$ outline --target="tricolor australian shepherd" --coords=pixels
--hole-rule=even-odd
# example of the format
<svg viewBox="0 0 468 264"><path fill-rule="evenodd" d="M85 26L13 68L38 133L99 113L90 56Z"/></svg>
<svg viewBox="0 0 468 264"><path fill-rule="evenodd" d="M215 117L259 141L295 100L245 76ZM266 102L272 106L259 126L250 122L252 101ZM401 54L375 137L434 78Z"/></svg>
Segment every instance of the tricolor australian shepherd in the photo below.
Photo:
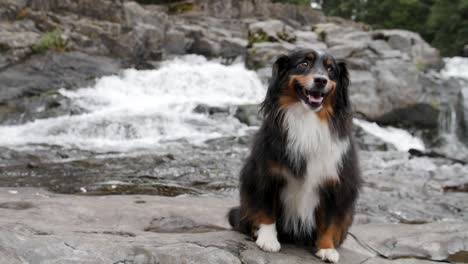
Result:
<svg viewBox="0 0 468 264"><path fill-rule="evenodd" d="M340 257L336 249L343 241L352 222L355 204L361 181L357 157L351 134L352 122L352 113L348 93L348 73L344 63L339 63L329 54L312 50L300 50L278 58L273 67L273 77L261 107L264 117L264 121L255 138L252 150L240 174L240 207L232 208L229 214L229 222L236 230L254 236L257 246L266 251L276 252L280 250L280 241L290 241L315 247L315 254L324 261L337 262Z"/></svg>

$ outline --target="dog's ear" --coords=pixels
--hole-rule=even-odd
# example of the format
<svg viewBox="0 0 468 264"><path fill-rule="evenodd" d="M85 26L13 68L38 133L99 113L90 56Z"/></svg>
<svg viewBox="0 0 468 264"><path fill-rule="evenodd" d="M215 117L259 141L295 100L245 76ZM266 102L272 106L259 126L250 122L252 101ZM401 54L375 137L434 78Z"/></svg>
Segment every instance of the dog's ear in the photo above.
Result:
<svg viewBox="0 0 468 264"><path fill-rule="evenodd" d="M289 62L289 57L286 55L280 55L277 59L273 65L272 70L272 75L265 99L263 101L260 105L260 111L264 117L272 111L274 102L274 98L278 96L280 86L282 81L281 80L287 67L287 63Z"/></svg>
<svg viewBox="0 0 468 264"><path fill-rule="evenodd" d="M339 79L339 85L341 89L347 89L349 85L349 75L346 64L344 61L340 61L339 63L338 61Z"/></svg>
<svg viewBox="0 0 468 264"><path fill-rule="evenodd" d="M349 77L349 75L346 64L344 61L340 61L337 63L338 69L338 90L338 95L335 101L336 107L340 107L344 106L345 108L349 108L350 106L348 91L348 87L350 82Z"/></svg>
<svg viewBox="0 0 468 264"><path fill-rule="evenodd" d="M272 70L272 80L274 81L278 79L282 74L286 68L286 66L289 61L289 57L286 55L280 55L277 59L273 65Z"/></svg>

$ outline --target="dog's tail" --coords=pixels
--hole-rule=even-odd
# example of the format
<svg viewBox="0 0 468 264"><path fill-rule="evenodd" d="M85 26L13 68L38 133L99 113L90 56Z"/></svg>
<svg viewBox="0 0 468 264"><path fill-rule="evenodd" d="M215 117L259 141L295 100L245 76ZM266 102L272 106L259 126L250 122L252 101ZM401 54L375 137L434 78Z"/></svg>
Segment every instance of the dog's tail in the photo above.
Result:
<svg viewBox="0 0 468 264"><path fill-rule="evenodd" d="M238 230L240 229L240 207L238 206L236 207L231 208L227 216L230 224L231 225L233 229Z"/></svg>

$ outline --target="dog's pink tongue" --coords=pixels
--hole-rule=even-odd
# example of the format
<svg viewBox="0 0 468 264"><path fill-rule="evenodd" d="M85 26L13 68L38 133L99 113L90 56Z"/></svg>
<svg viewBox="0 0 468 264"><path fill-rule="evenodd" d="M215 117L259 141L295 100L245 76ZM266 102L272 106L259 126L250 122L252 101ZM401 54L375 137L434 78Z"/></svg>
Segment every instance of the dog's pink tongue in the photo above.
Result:
<svg viewBox="0 0 468 264"><path fill-rule="evenodd" d="M323 96L318 95L318 96L308 94L310 95L307 96L310 103L321 103L323 100Z"/></svg>

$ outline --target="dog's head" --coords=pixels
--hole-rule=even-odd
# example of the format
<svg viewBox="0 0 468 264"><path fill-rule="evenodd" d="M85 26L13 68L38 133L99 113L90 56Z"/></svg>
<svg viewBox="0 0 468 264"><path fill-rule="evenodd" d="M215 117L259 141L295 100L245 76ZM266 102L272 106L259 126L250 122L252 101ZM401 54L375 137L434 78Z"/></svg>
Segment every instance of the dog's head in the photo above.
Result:
<svg viewBox="0 0 468 264"><path fill-rule="evenodd" d="M301 102L312 110L317 112L322 111L334 112L334 107L343 108L349 108L349 102L347 88L349 83L348 74L345 63L336 61L329 53L312 50L300 50L287 55L280 56L276 61L273 67L273 73L272 80L268 89L267 96L263 104L264 110L266 112L273 109L267 109L275 106L283 110L293 103Z"/></svg>

